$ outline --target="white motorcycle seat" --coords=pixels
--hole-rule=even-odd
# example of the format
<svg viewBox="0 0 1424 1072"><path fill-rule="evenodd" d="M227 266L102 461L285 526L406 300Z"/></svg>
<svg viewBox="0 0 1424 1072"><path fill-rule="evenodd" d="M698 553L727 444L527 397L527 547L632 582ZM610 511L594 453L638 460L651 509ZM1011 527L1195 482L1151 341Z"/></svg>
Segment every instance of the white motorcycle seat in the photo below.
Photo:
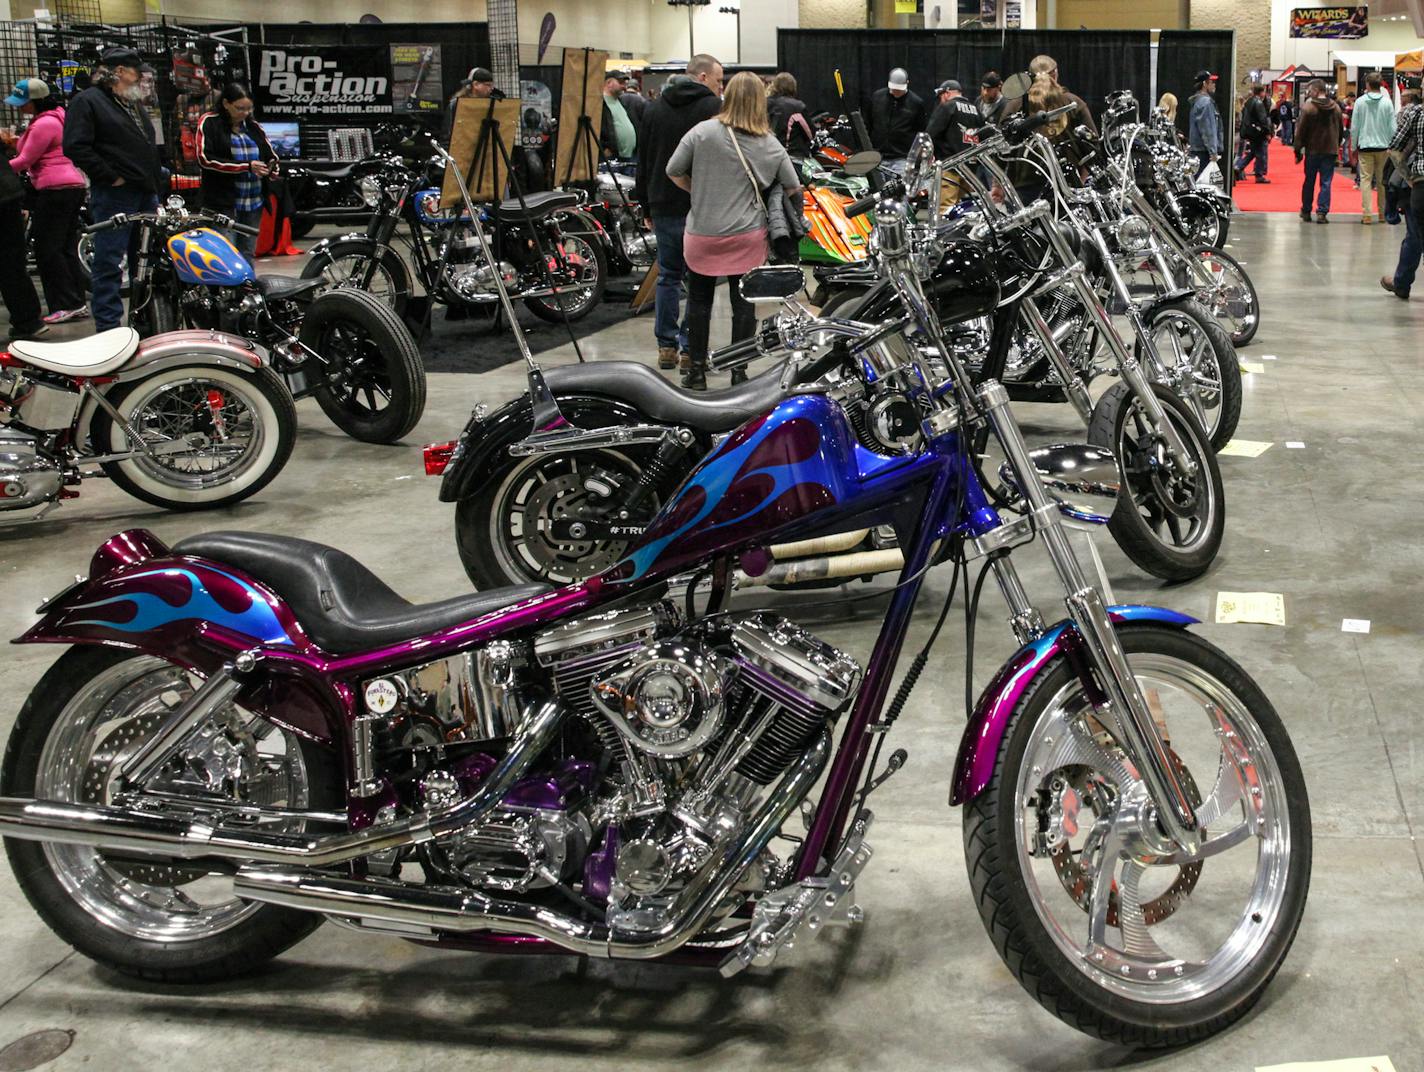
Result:
<svg viewBox="0 0 1424 1072"><path fill-rule="evenodd" d="M140 335L133 328L119 327L77 340L50 343L27 341L13 341L8 348L10 354L37 368L72 376L89 377L106 375L122 367L137 350L140 342Z"/></svg>

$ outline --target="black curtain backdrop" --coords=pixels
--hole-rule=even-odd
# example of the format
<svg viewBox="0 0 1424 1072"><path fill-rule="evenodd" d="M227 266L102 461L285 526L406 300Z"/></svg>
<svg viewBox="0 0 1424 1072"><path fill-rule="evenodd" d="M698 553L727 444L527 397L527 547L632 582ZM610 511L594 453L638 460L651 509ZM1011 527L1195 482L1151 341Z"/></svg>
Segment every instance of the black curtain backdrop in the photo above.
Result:
<svg viewBox="0 0 1424 1072"><path fill-rule="evenodd" d="M1235 105L1237 80L1234 68L1234 31L1173 31L1163 30L1159 39L1157 67L1157 95L1170 91L1178 97L1177 124L1183 136L1187 137L1191 98L1195 91L1193 79L1198 71L1207 70L1220 76L1215 96L1224 126L1222 171L1229 191L1233 175L1231 163L1238 117Z"/></svg>
<svg viewBox="0 0 1424 1072"><path fill-rule="evenodd" d="M1146 31L1046 31L946 30L940 31L780 30L778 44L778 65L797 77L800 94L813 111L867 110L871 94L886 84L889 71L898 65L909 72L911 89L932 105L933 89L944 79L957 78L971 98L977 95L979 78L991 68L1004 75L1024 69L1035 55L1048 54L1058 62L1060 83L1086 100L1096 115L1101 112L1107 92L1127 87L1145 101L1150 91L1151 65L1150 34ZM847 100L842 105L835 96L834 68L841 69Z"/></svg>

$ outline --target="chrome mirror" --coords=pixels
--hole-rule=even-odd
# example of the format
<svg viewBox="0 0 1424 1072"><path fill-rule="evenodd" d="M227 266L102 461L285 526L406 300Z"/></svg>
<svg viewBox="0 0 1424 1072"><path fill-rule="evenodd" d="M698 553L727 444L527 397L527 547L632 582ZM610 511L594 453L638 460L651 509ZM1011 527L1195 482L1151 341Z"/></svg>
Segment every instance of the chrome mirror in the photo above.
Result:
<svg viewBox="0 0 1424 1072"><path fill-rule="evenodd" d="M763 265L750 270L742 276L740 283L742 298L754 304L778 303L793 296L805 287L805 277L799 265Z"/></svg>
<svg viewBox="0 0 1424 1072"><path fill-rule="evenodd" d="M875 170L881 164L882 156L877 150L864 150L851 155L842 166L841 171L848 176L857 177L864 176Z"/></svg>

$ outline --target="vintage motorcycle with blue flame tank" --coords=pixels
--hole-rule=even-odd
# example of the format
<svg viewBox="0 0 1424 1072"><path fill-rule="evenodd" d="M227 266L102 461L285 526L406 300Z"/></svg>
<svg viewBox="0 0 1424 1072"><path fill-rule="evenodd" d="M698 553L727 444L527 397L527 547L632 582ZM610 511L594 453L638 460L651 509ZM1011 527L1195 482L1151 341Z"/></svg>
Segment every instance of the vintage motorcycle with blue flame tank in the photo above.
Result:
<svg viewBox="0 0 1424 1072"><path fill-rule="evenodd" d="M977 385L946 342L914 267L907 202L886 196L876 206L881 254L906 316L894 327L812 315L790 298L804 284L798 268L757 268L742 281L749 300L783 304L776 323L799 367L844 343L842 388L779 398L744 420L703 457L618 561L594 577L559 588L528 584L413 606L341 550L288 537L229 531L187 537L170 547L142 529L114 536L96 552L88 576L51 599L23 641L70 644L18 715L0 778L0 824L18 883L48 924L83 953L119 971L175 981L228 977L280 953L329 916L349 927L457 949L719 964L725 974L776 961L799 938L862 921L855 881L872 862L870 797L907 757L881 753L930 657L937 627L895 685L894 674L928 570L952 570L941 622L974 563L993 573L1021 646L991 679L968 717L948 793L966 808L963 842L972 891L994 945L1033 996L1072 1026L1118 1043L1158 1048L1206 1038L1245 1015L1282 965L1301 919L1310 879L1311 831L1305 784L1283 723L1246 672L1170 609L1109 605L1073 553L1060 510L1102 522L1120 478L1107 451L1071 445L1030 453L998 382ZM732 574L769 568L769 547L859 525L893 527L905 559L864 664L792 621L732 600ZM918 432L899 453L863 438L838 397L872 380L896 383L919 409ZM1067 617L1050 625L1029 597L1012 556L1037 541L1061 583ZM559 408L525 350L536 407L531 446L597 436ZM1001 477L1022 512L1012 521L991 496L976 443L991 433L1006 455ZM972 267L964 315L991 314L999 297L967 245L955 261Z"/></svg>
<svg viewBox="0 0 1424 1072"><path fill-rule="evenodd" d="M152 214L122 215L86 229L90 232L127 224L138 224L137 254L129 321L145 338L180 327L225 331L263 345L294 398L314 396L325 414L350 437L367 442L392 443L411 432L424 410L426 385L424 369L417 346L405 325L378 301L357 291L326 295L317 284L290 276L258 275L221 230L251 230L221 215L188 212L176 198Z"/></svg>

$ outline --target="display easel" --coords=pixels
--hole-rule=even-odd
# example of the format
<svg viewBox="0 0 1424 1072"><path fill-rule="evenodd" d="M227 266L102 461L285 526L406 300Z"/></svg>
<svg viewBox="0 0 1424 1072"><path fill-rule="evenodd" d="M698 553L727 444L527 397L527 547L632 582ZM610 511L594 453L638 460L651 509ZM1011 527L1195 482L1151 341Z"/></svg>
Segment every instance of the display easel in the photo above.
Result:
<svg viewBox="0 0 1424 1072"><path fill-rule="evenodd" d="M575 182L593 182L596 178L601 149L599 131L594 127L591 109L597 106L600 125L602 120L602 89L607 73L608 52L586 48L580 50L564 50L560 112L554 171L557 186L566 186Z"/></svg>
<svg viewBox="0 0 1424 1072"><path fill-rule="evenodd" d="M457 101L449 155L441 193L442 211L446 205L468 206L482 249L492 268L499 262L478 221L476 203L503 201L506 184L518 203L521 216L529 218L529 205L513 168L510 153L502 131L509 130L517 139L522 101L518 99L494 98L462 98ZM567 276L568 267L562 247L547 249L541 227L528 228L539 250L540 272L559 309L579 363L585 360L559 295L565 289L554 280L553 267ZM498 327L501 313L507 317L527 356L522 330L506 297L497 308L494 327ZM492 273L499 280L498 269Z"/></svg>

